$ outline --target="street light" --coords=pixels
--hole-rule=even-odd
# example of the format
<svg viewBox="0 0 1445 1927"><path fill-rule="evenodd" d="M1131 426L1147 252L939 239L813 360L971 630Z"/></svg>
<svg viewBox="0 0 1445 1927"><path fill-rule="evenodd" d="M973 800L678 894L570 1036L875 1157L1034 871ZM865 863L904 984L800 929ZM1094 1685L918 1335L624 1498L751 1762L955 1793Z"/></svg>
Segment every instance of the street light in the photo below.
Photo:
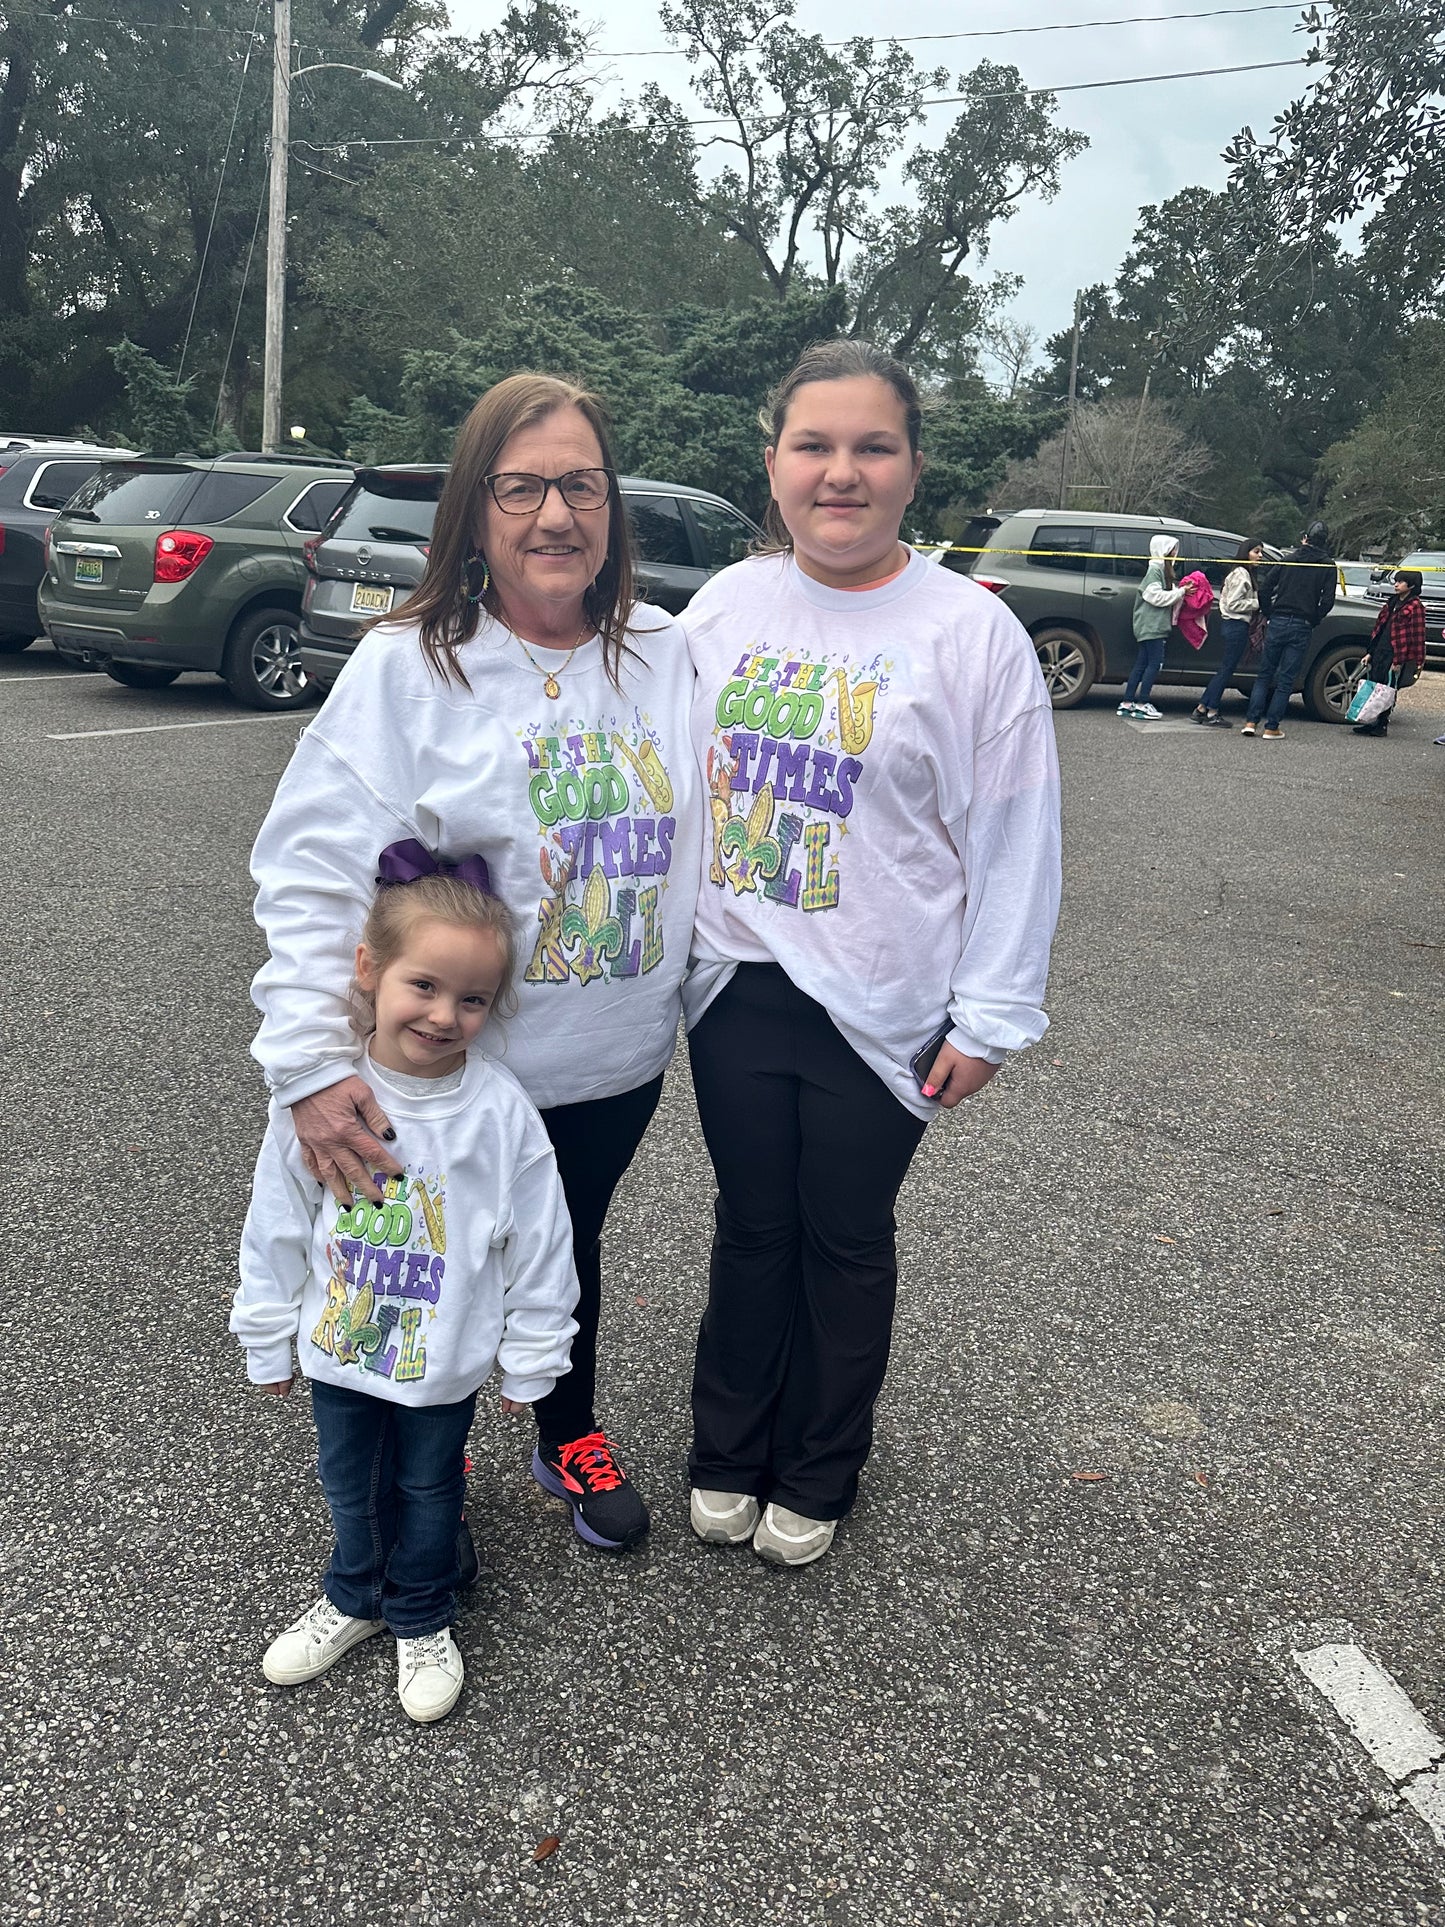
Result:
<svg viewBox="0 0 1445 1927"><path fill-rule="evenodd" d="M281 399L286 259L286 220L290 85L295 78L324 69L352 71L368 81L400 91L407 91L401 83L380 71L340 62L317 63L291 71L290 0L273 0L273 104L270 161L263 394L262 448L267 453L279 452L281 437Z"/></svg>

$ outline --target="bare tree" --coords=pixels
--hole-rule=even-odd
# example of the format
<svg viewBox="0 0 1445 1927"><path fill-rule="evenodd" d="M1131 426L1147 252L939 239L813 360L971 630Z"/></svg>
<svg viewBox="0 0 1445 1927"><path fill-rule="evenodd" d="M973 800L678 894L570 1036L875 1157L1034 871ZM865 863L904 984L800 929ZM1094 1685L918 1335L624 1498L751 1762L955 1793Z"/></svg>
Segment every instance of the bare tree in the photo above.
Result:
<svg viewBox="0 0 1445 1927"><path fill-rule="evenodd" d="M1039 332L1031 325L1010 317L1002 316L985 323L980 330L979 345L981 354L999 369L999 377L995 385L1005 400L1014 401L1020 385L1033 368L1039 343Z"/></svg>
<svg viewBox="0 0 1445 1927"><path fill-rule="evenodd" d="M1154 399L1119 397L1080 405L1075 412L1071 452L1068 506L1083 512L1181 514L1200 498L1196 483L1214 465L1212 451L1181 428L1166 405ZM1063 452L1063 431L1044 441L1033 456L1012 464L992 499L992 507L1001 510L1052 505L1057 499Z"/></svg>

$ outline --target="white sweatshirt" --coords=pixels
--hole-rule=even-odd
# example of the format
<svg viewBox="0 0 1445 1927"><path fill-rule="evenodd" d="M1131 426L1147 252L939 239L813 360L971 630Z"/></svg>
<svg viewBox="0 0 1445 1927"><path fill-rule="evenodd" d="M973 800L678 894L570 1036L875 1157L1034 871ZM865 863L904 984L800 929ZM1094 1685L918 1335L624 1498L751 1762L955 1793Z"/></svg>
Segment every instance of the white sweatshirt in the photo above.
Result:
<svg viewBox="0 0 1445 1927"><path fill-rule="evenodd" d="M1223 584L1219 599L1219 610L1222 619L1246 619L1258 611L1259 601L1254 579L1247 568L1241 566L1230 571Z"/></svg>
<svg viewBox="0 0 1445 1927"><path fill-rule="evenodd" d="M449 860L480 852L518 927L518 1011L504 1026L486 1028L478 1048L499 1053L539 1108L615 1095L645 1083L666 1068L674 1047L697 889L693 852L702 833L700 787L687 736L693 674L682 635L670 615L644 607L618 692L607 679L596 637L571 659L533 648L533 655L557 676L562 694L553 701L513 635L488 618L459 654L471 689L443 684L425 664L413 625L373 632L361 643L298 745L255 845L256 913L272 953L252 986L264 1022L252 1048L278 1101L287 1106L351 1073L358 1053L345 1002L362 923L374 893L378 855L390 843L412 837Z"/></svg>
<svg viewBox="0 0 1445 1927"><path fill-rule="evenodd" d="M695 942L697 965L687 988L688 1024L695 1023L741 961L772 961L827 1010L848 1042L916 1115L933 1116L938 1105L920 1095L909 1061L947 1020L955 1048L994 1063L1039 1039L1048 1023L1041 1007L1060 890L1059 780L1051 710L1032 643L1013 615L987 590L912 553L903 574L875 589L853 592L824 588L784 556L747 560L711 579L682 617L698 676L692 737L711 789Z"/></svg>
<svg viewBox="0 0 1445 1927"><path fill-rule="evenodd" d="M230 1328L246 1349L250 1381L267 1385L291 1378L293 1339L304 1375L411 1406L453 1403L474 1392L500 1363L503 1395L523 1403L543 1398L569 1366L578 1288L572 1256L571 1227L550 1141L535 1109L508 1071L474 1050L460 1085L428 1096L413 1095L416 1079L393 1085L368 1059L365 1065L397 1132L394 1150L406 1176L386 1182L387 1204L343 1207L306 1172L288 1110L274 1101L256 1168Z"/></svg>

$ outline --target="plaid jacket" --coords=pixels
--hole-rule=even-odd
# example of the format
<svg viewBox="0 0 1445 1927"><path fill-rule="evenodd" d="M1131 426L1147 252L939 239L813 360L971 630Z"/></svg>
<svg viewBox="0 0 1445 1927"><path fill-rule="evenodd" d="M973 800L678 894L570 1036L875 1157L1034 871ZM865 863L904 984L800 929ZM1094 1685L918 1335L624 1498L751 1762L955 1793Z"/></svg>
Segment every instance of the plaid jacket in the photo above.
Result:
<svg viewBox="0 0 1445 1927"><path fill-rule="evenodd" d="M1403 602L1392 595L1379 612L1371 640L1371 653L1382 655L1387 633L1391 651L1390 666L1397 670L1413 667L1418 671L1424 667L1426 652L1426 629L1424 604L1418 594Z"/></svg>

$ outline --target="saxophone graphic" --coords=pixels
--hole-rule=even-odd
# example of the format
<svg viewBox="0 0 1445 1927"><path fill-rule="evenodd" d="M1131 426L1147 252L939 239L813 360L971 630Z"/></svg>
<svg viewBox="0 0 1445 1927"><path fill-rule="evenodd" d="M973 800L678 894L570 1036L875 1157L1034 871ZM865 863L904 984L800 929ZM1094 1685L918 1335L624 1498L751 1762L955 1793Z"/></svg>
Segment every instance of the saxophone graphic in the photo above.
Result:
<svg viewBox="0 0 1445 1927"><path fill-rule="evenodd" d="M842 668L833 671L838 687L838 722L840 739L845 750L852 755L859 755L869 746L873 728L873 708L878 686L876 682L862 682L852 689Z"/></svg>
<svg viewBox="0 0 1445 1927"><path fill-rule="evenodd" d="M638 776L648 797L660 816L672 811L674 804L674 793L653 741L649 738L644 740L639 750L635 750L617 731L611 733L611 743L624 757Z"/></svg>

